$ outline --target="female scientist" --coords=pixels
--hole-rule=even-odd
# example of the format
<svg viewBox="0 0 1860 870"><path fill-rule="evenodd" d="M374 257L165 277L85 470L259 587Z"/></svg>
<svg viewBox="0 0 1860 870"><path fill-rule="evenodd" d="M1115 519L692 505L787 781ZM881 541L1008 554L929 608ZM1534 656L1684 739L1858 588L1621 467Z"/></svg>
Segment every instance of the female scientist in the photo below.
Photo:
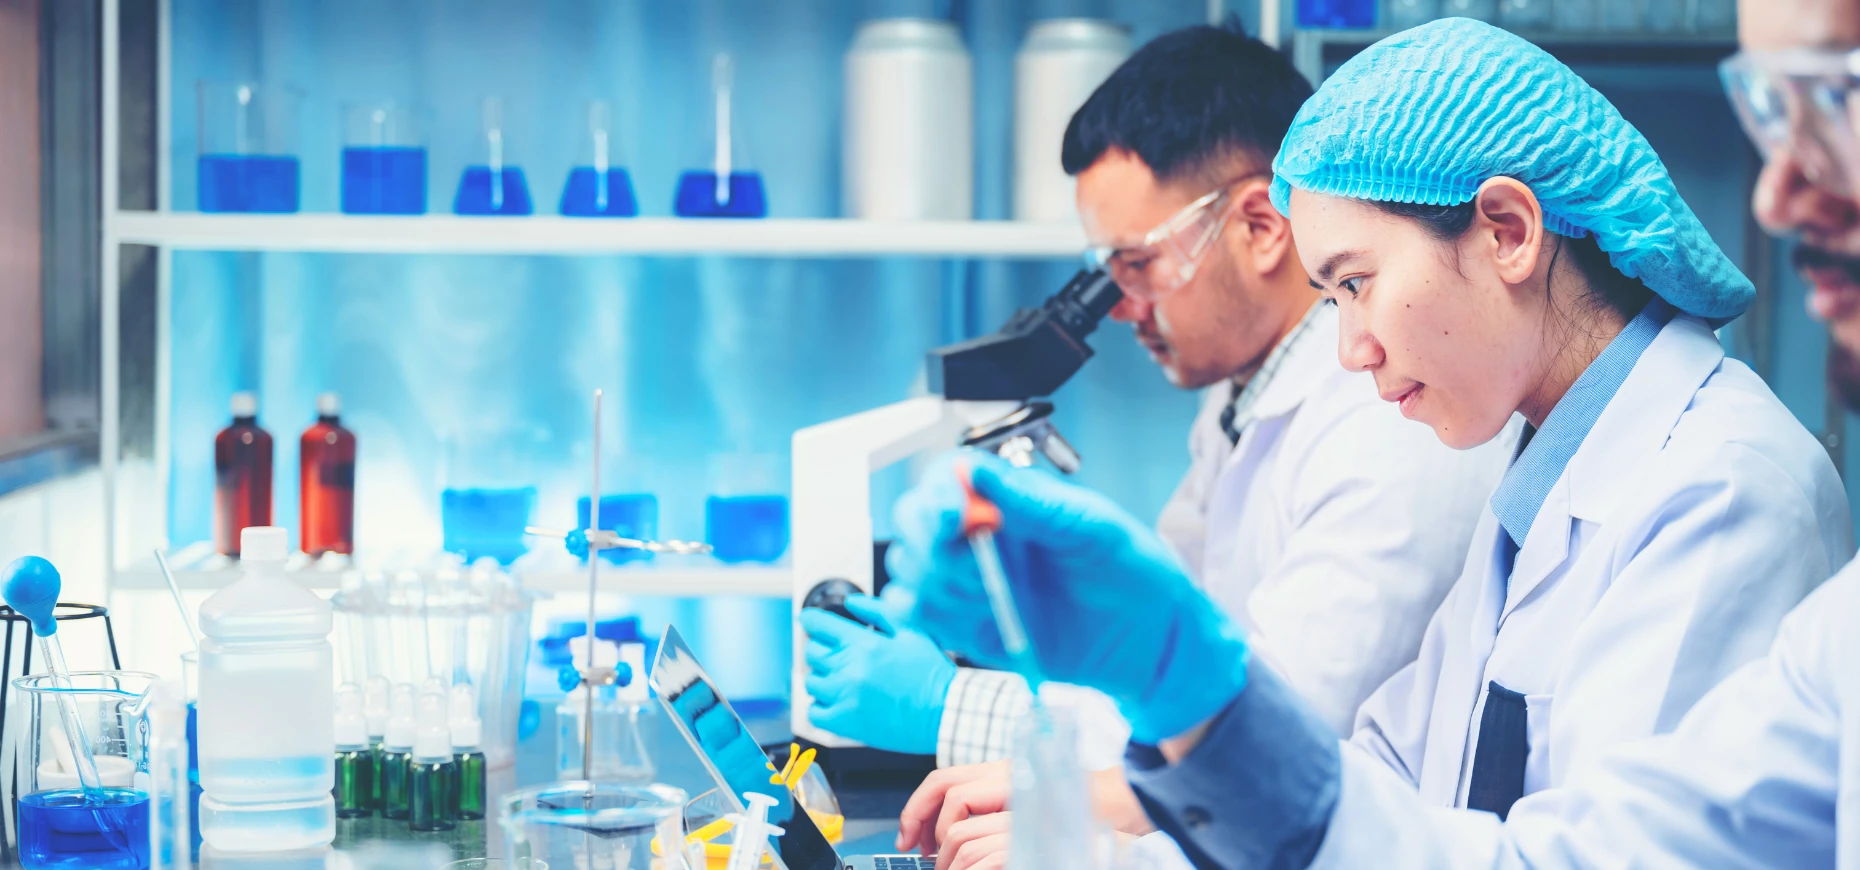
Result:
<svg viewBox="0 0 1860 870"><path fill-rule="evenodd" d="M1373 375L1381 394L1457 448L1492 439L1516 413L1530 424L1476 531L1462 576L1430 623L1418 658L1371 696L1341 749L1267 669L1249 666L1244 639L1189 583L1164 544L1102 497L1043 475L974 457L974 487L1002 508L1006 568L1046 677L1097 687L1119 702L1135 729L1130 778L1144 799L1192 810L1159 818L1198 864L1302 866L1317 848L1334 794L1287 800L1286 791L1335 789L1339 751L1377 760L1434 806L1481 808L1505 817L1520 801L1555 808L1562 783L1622 741L1670 730L1707 689L1767 648L1783 615L1853 553L1846 496L1825 452L1746 366L1726 358L1712 330L1746 309L1754 291L1705 233L1645 140L1571 70L1523 40L1484 24L1452 18L1389 37L1345 64L1299 112L1275 164L1274 203L1290 217L1299 252L1320 291L1339 306L1343 365ZM891 577L916 591L915 621L949 648L1006 665L975 566L958 534L962 493L948 470L933 472L900 503ZM1188 778L1167 763L1191 746L1219 738L1221 775Z"/></svg>

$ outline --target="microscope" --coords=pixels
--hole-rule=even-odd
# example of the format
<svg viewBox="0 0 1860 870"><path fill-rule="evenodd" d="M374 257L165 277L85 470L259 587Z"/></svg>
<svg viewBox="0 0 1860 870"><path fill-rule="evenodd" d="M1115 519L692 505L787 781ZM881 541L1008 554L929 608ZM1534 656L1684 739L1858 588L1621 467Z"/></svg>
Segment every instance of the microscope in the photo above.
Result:
<svg viewBox="0 0 1860 870"><path fill-rule="evenodd" d="M794 585L793 613L797 619L802 607L821 607L851 618L840 603L851 593L875 594L883 573L883 544L874 542L870 483L873 473L918 454L967 446L994 451L1017 466L1030 466L1040 455L1065 474L1077 471L1081 458L1053 426L1050 396L1094 355L1085 340L1122 297L1120 289L1104 271L1081 271L1038 308L1020 309L997 332L929 351L926 366L930 396L910 399L796 431L792 444L791 548ZM813 726L806 713L811 700L805 690L804 634L796 627L793 646L791 721L794 734L824 748L854 747L858 744Z"/></svg>

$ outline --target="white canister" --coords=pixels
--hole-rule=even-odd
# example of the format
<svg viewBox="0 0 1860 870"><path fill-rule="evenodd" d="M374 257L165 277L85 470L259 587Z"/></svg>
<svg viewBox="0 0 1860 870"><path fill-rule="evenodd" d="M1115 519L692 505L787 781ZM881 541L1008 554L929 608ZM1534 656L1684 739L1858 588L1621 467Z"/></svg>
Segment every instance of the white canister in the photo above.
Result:
<svg viewBox="0 0 1860 870"><path fill-rule="evenodd" d="M1074 180L1063 171L1060 158L1064 133L1074 113L1096 89L1132 52L1129 30L1112 22L1088 19L1057 19L1033 22L1016 57L1015 148L1012 213L1016 221L1069 222L1076 219Z"/></svg>
<svg viewBox="0 0 1860 870"><path fill-rule="evenodd" d="M971 60L953 23L931 19L902 18L867 21L860 26L846 57L842 195L843 213L850 218L884 220L942 219L963 220L973 216L973 93Z"/></svg>

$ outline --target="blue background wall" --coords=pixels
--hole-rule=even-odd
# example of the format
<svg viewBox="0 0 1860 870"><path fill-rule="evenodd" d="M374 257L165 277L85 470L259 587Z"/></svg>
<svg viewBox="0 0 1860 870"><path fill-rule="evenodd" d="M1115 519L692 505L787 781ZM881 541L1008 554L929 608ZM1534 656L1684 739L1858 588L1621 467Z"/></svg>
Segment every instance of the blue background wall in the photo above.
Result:
<svg viewBox="0 0 1860 870"><path fill-rule="evenodd" d="M1069 262L588 257L582 258L186 253L174 255L171 541L178 546L211 536L211 441L234 390L257 390L264 424L278 437L276 522L296 526L296 434L312 420L315 393L336 390L360 442L358 541L366 549L437 548L441 437L488 419L535 426L548 439L533 473L544 494L539 520L566 526L582 493L590 391L607 390L611 489L646 489L661 499L661 534L698 538L715 456L740 453L784 456L793 429L910 396L925 349L994 328L1016 307L1038 302L1073 271ZM298 139L305 211L336 211L342 103L393 98L426 109L430 212L447 212L460 170L474 157L483 96L504 98L511 160L526 169L539 213L550 213L578 152L583 102L600 97L616 105L619 157L632 172L644 214L667 215L676 174L707 160L709 57L724 49L736 55L738 122L752 164L766 176L774 216L835 217L838 208L842 56L860 19L948 11L927 0L815 0L652 3L635 0L173 0L173 207L195 208L196 81L249 80L301 90ZM1184 437L1195 399L1170 388L1117 324L1107 324L1093 340L1101 356L1059 394L1061 427L1087 457L1082 478L1144 517L1157 512L1186 463ZM1708 64L1682 66L1578 66L1648 135L1721 245L1743 262L1748 152ZM975 62L977 217L1006 217L1010 174L1012 58L1029 20L1066 15L1108 17L1131 25L1136 42L1205 18L1202 0L978 0L952 4ZM1768 371L1778 392L1812 430L1824 428L1823 331L1802 313L1800 287L1779 263L1776 314L1762 361L1746 324L1725 331L1730 349ZM721 603L679 610L711 634L741 637L743 684L776 691L785 671L751 663L786 655L785 603ZM882 535L903 474L883 475L874 512ZM1229 3L1251 21L1251 3Z"/></svg>

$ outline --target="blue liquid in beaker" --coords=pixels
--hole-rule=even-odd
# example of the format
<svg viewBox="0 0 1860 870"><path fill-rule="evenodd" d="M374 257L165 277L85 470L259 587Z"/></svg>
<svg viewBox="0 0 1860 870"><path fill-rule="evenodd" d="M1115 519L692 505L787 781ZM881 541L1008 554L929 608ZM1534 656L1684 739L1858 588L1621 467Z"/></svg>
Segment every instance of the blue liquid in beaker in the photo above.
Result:
<svg viewBox="0 0 1860 870"><path fill-rule="evenodd" d="M212 213L293 213L299 210L299 163L295 157L266 155L206 154L198 159L198 195L200 211Z"/></svg>
<svg viewBox="0 0 1860 870"><path fill-rule="evenodd" d="M651 540L657 537L658 504L655 495L640 493L605 496L601 498L600 525L603 530L613 531L622 537L643 540ZM652 553L637 549L609 549L600 551L602 558L615 564L651 558ZM589 512L589 498L583 497L577 500L577 528L588 528Z"/></svg>
<svg viewBox="0 0 1860 870"><path fill-rule="evenodd" d="M716 202L717 173L706 171L687 171L680 176L675 202L675 214L686 217L718 217L757 218L766 217L768 212L763 182L759 172L732 172L728 181L728 201L722 204Z"/></svg>
<svg viewBox="0 0 1860 870"><path fill-rule="evenodd" d="M536 487L497 489L487 488L447 489L442 492L442 526L445 551L462 555L469 562L488 555L506 566L528 551L524 528L529 523L537 496Z"/></svg>
<svg viewBox="0 0 1860 870"><path fill-rule="evenodd" d="M1377 22L1377 0L1297 0L1296 11L1297 26L1304 28L1352 29L1365 29L1375 27Z"/></svg>
<svg viewBox="0 0 1860 870"><path fill-rule="evenodd" d="M611 217L630 217L638 215L638 207L628 174L625 169L611 168L606 171L606 191L600 189L601 174L591 167L577 167L572 170L565 186L560 205L560 214L568 216Z"/></svg>
<svg viewBox="0 0 1860 870"><path fill-rule="evenodd" d="M79 789L34 792L19 799L19 862L27 870L50 868L96 870L142 870L150 865L149 802L146 792L125 788L103 788L99 800L94 801Z"/></svg>
<svg viewBox="0 0 1860 870"><path fill-rule="evenodd" d="M418 215L426 212L426 149L417 147L349 147L342 150L341 208L344 213Z"/></svg>
<svg viewBox="0 0 1860 870"><path fill-rule="evenodd" d="M487 166L468 166L462 175L454 204L454 213L462 215L529 215L533 213L533 206L522 169L508 165L496 174ZM501 202L493 202L493 177L498 179L502 197Z"/></svg>
<svg viewBox="0 0 1860 870"><path fill-rule="evenodd" d="M773 562L780 558L789 545L789 503L787 497L779 495L748 495L744 496L711 496L706 501L707 542L711 544L715 558L727 562L753 561L758 562Z"/></svg>

